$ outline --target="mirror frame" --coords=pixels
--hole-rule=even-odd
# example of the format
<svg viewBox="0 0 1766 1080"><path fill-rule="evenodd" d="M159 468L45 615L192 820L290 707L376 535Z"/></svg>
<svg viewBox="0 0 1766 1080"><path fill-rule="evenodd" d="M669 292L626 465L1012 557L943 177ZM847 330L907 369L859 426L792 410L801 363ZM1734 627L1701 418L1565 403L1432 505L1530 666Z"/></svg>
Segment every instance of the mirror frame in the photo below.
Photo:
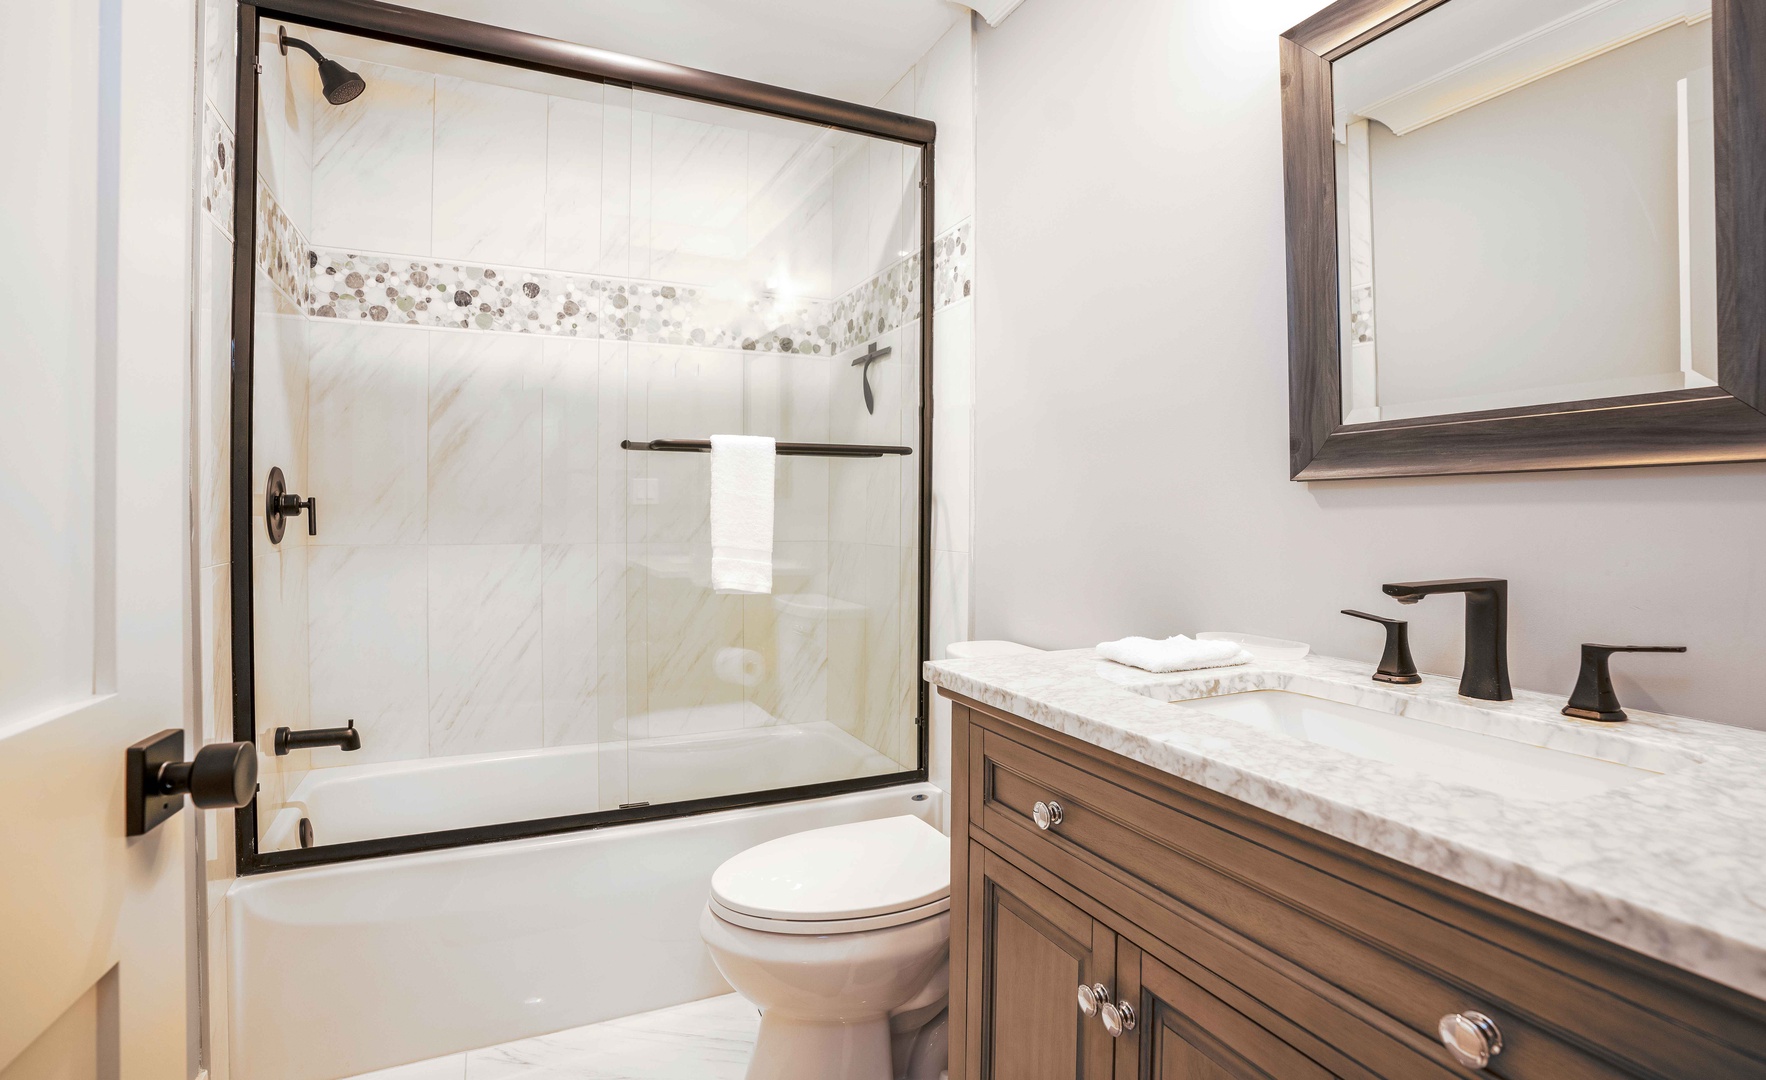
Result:
<svg viewBox="0 0 1766 1080"><path fill-rule="evenodd" d="M1332 62L1449 0L1338 0L1280 37L1287 249L1291 480L1302 481L1730 462L1766 460L1766 12L1757 0L1713 0L1713 70L1715 113L1719 386L1350 425L1343 422L1332 75Z"/></svg>

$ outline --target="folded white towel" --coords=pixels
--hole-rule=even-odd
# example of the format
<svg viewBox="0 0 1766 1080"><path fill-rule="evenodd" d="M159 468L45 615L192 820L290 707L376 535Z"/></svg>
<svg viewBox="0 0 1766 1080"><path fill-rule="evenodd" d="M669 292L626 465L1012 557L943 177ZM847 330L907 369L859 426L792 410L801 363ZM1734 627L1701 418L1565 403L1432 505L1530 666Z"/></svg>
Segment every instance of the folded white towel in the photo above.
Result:
<svg viewBox="0 0 1766 1080"><path fill-rule="evenodd" d="M772 591L775 466L775 440L769 437L713 434L711 440L710 534L712 547L712 584L715 591L766 594Z"/></svg>
<svg viewBox="0 0 1766 1080"><path fill-rule="evenodd" d="M1246 664L1253 656L1234 641L1216 640L1198 641L1182 634L1168 639L1158 640L1141 637L1131 637L1099 644L1096 650L1105 658L1118 663L1157 673L1165 673Z"/></svg>

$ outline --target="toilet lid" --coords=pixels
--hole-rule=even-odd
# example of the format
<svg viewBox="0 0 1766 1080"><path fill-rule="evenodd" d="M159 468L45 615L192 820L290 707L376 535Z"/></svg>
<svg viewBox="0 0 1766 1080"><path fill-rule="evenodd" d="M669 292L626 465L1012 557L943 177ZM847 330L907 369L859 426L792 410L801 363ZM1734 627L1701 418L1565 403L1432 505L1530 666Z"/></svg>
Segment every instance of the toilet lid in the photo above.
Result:
<svg viewBox="0 0 1766 1080"><path fill-rule="evenodd" d="M906 815L800 832L757 845L727 860L713 873L711 888L713 901L729 911L768 920L817 921L853 920L921 908L949 898L949 839L917 817Z"/></svg>

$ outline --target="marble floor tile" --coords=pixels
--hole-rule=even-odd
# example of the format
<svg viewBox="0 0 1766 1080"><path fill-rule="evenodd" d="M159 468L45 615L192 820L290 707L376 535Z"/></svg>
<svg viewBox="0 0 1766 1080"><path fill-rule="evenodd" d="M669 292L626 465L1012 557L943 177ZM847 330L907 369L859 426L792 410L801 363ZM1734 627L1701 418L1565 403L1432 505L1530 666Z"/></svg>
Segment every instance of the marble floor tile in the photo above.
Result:
<svg viewBox="0 0 1766 1080"><path fill-rule="evenodd" d="M759 1025L759 1012L737 994L730 994L533 1038L362 1075L353 1080L743 1080Z"/></svg>

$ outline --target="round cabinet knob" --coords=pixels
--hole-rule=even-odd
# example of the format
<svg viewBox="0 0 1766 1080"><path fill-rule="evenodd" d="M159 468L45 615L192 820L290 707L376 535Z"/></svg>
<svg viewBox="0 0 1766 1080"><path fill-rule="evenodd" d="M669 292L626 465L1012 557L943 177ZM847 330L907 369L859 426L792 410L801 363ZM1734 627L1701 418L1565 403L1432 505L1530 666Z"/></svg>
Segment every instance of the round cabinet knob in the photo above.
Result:
<svg viewBox="0 0 1766 1080"><path fill-rule="evenodd" d="M1100 1016L1107 1033L1113 1038L1119 1037L1126 1031L1134 1030L1135 1022L1135 1014L1133 1008L1125 1001L1112 1004L1106 1000L1099 1008Z"/></svg>
<svg viewBox="0 0 1766 1080"><path fill-rule="evenodd" d="M1078 1008L1082 1015L1089 1017L1097 1015L1101 1005L1107 1005L1109 996L1105 987L1099 984L1089 986L1083 984L1078 987L1077 994Z"/></svg>
<svg viewBox="0 0 1766 1080"><path fill-rule="evenodd" d="M1040 829L1046 831L1062 822L1062 808L1058 802L1051 800L1047 802L1038 801L1033 807L1031 815L1036 826Z"/></svg>
<svg viewBox="0 0 1766 1080"><path fill-rule="evenodd" d="M1439 1021L1438 1032L1443 1045L1458 1064L1475 1069L1484 1069L1502 1050L1502 1037L1497 1025L1490 1017L1475 1010L1446 1015Z"/></svg>
<svg viewBox="0 0 1766 1080"><path fill-rule="evenodd" d="M250 802L257 784L258 761L253 745L245 742L212 744L201 748L190 762L170 762L161 767L159 776L162 793L167 795L188 794L195 805L202 808L238 808Z"/></svg>

